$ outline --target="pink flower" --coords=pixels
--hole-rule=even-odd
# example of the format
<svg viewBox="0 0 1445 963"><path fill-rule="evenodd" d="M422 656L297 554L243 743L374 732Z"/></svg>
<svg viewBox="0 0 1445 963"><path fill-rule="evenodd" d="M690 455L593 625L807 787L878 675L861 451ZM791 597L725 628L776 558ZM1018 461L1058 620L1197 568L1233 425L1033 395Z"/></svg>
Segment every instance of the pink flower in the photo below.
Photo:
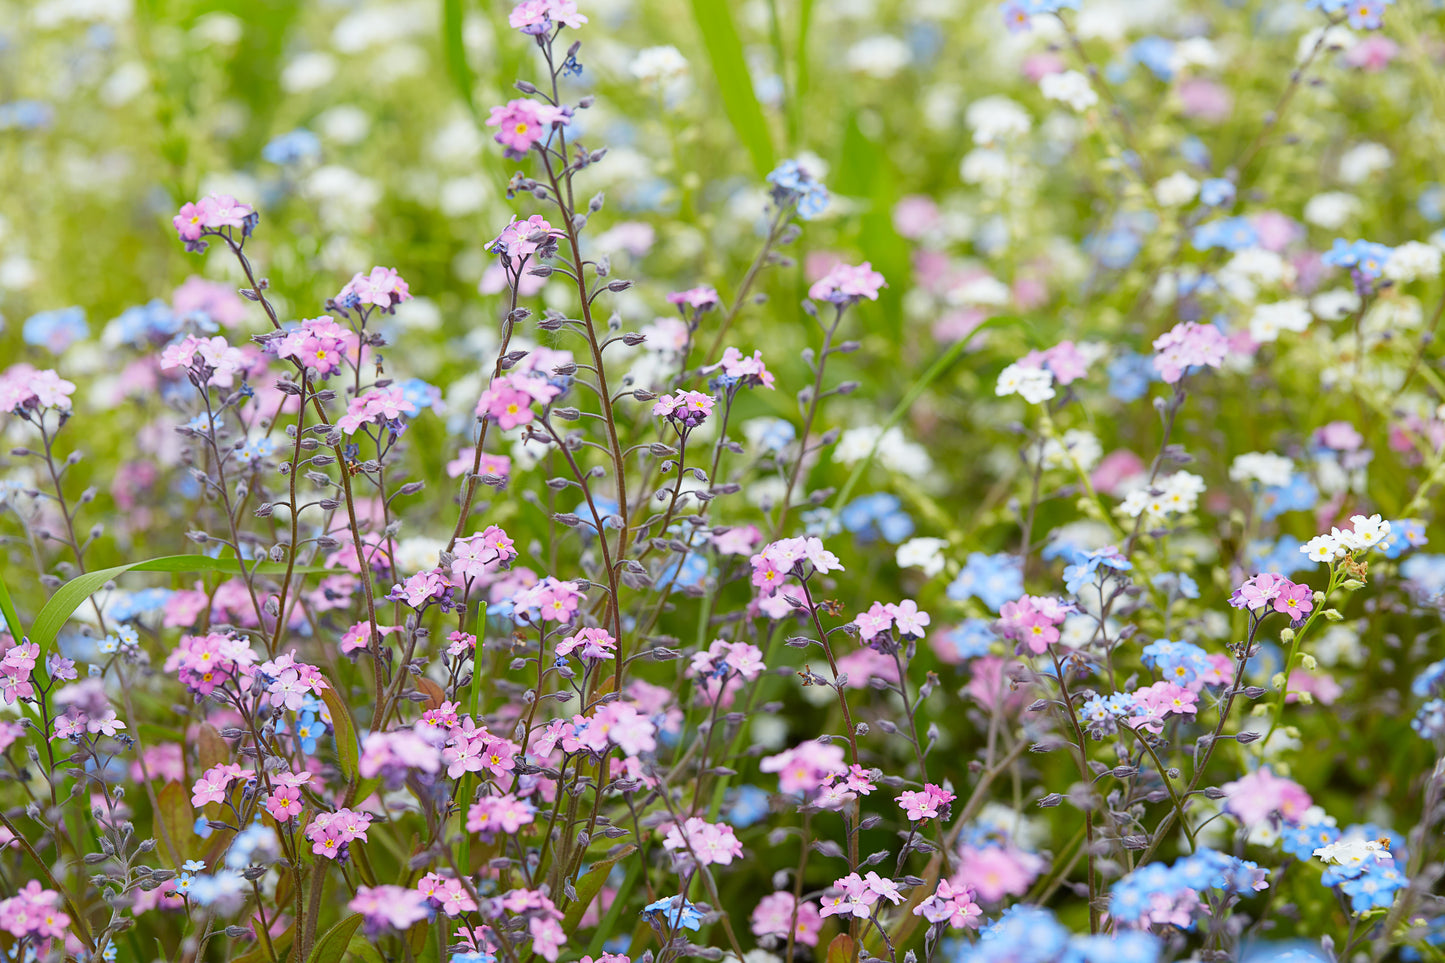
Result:
<svg viewBox="0 0 1445 963"><path fill-rule="evenodd" d="M1262 767L1254 772L1220 787L1225 794L1224 810L1238 817L1247 829L1264 823L1277 813L1287 821L1296 821L1313 804L1309 794L1295 781L1274 776L1269 767Z"/></svg>
<svg viewBox="0 0 1445 963"><path fill-rule="evenodd" d="M1293 584L1271 573L1260 573L1246 580L1230 597L1230 605L1236 608L1247 608L1252 611L1258 611L1266 607L1277 598L1285 585Z"/></svg>
<svg viewBox="0 0 1445 963"><path fill-rule="evenodd" d="M371 304L386 310L393 309L398 303L412 299L407 282L401 278L395 269L375 265L369 274L357 273L333 299L346 308L361 304Z"/></svg>
<svg viewBox="0 0 1445 963"><path fill-rule="evenodd" d="M279 822L284 822L301 813L303 808L300 802L301 792L299 788L282 786L276 789L266 798L266 808L270 815Z"/></svg>
<svg viewBox="0 0 1445 963"><path fill-rule="evenodd" d="M1038 597L1026 595L1015 601L1005 603L1000 611L999 627L1005 636L1020 642L1020 651L1025 649L1034 654L1041 654L1060 637L1059 628L1069 613L1073 611L1073 605L1052 597Z"/></svg>
<svg viewBox="0 0 1445 963"><path fill-rule="evenodd" d="M581 658L595 660L607 659L616 649L616 640L604 629L593 627L585 627L556 645L555 653L559 657L564 657L577 651Z"/></svg>
<svg viewBox="0 0 1445 963"><path fill-rule="evenodd" d="M1155 340L1153 344L1156 353L1153 360L1155 368L1164 382L1171 384L1177 383L1183 376L1187 368L1195 366L1221 367L1228 348L1228 342L1224 334L1212 324L1201 324L1194 322L1182 322Z"/></svg>
<svg viewBox="0 0 1445 963"><path fill-rule="evenodd" d="M926 785L923 791L908 791L901 793L897 800L900 807L904 809L908 819L915 822L925 819L938 817L940 811L946 809L957 796L951 792L931 783Z"/></svg>
<svg viewBox="0 0 1445 963"><path fill-rule="evenodd" d="M953 928L978 928L982 915L981 909L974 900L975 896L973 889L964 883L956 887L950 880L945 879L940 882L935 892L914 907L913 914L920 916L935 924L945 924Z"/></svg>
<svg viewBox="0 0 1445 963"><path fill-rule="evenodd" d="M922 639L926 634L925 629L930 624L931 618L927 612L921 611L913 600L906 600L895 605L889 604L886 608L901 636L910 636Z"/></svg>
<svg viewBox="0 0 1445 963"><path fill-rule="evenodd" d="M986 902L997 902L1010 895L1018 896L1025 893L1043 867L1043 862L1040 857L1011 845L985 845L980 847L960 846L954 885L970 887Z"/></svg>
<svg viewBox="0 0 1445 963"><path fill-rule="evenodd" d="M76 385L59 377L53 369L37 370L27 364L17 364L0 375L0 412L8 413L24 408L51 409L66 411L71 409L70 395L75 391Z"/></svg>
<svg viewBox="0 0 1445 963"><path fill-rule="evenodd" d="M553 125L566 126L570 121L570 115L564 109L526 99L514 99L504 105L492 107L486 125L500 128L494 139L505 147L509 156L523 157L531 147L549 137Z"/></svg>
<svg viewBox="0 0 1445 963"><path fill-rule="evenodd" d="M758 766L762 772L779 774L779 791L785 794L810 793L824 785L829 776L847 773L848 769L844 762L844 751L841 746L820 744L810 740L776 755L763 758Z"/></svg>
<svg viewBox="0 0 1445 963"><path fill-rule="evenodd" d="M690 307L696 310L703 310L714 307L719 303L719 297L717 292L712 286L699 286L688 290L672 292L667 295L666 300L671 304Z"/></svg>
<svg viewBox="0 0 1445 963"><path fill-rule="evenodd" d="M894 618L891 606L887 606L875 601L866 612L862 613L855 617L854 622L858 627L860 639L865 642L869 642L879 635L888 632L892 626Z"/></svg>
<svg viewBox="0 0 1445 963"><path fill-rule="evenodd" d="M578 12L575 0L523 0L514 7L509 16L509 26L531 36L551 33L555 25L562 25L575 29L588 22L588 18Z"/></svg>
<svg viewBox="0 0 1445 963"><path fill-rule="evenodd" d="M498 833L516 834L523 826L534 822L534 809L532 805L510 794L498 796L483 796L469 808L466 826L467 831L477 833L486 841L490 841Z"/></svg>
<svg viewBox="0 0 1445 963"><path fill-rule="evenodd" d="M652 410L653 415L674 421L689 429L701 424L711 412L715 403L713 396L697 391L688 390L675 394L664 394L656 402Z"/></svg>
<svg viewBox="0 0 1445 963"><path fill-rule="evenodd" d="M1313 592L1308 585L1294 583L1287 580L1282 580L1283 585L1273 600L1273 607L1275 611L1288 615L1294 623L1301 622L1313 609Z"/></svg>
<svg viewBox="0 0 1445 963"><path fill-rule="evenodd" d="M817 946L822 919L816 903L810 900L798 903L792 892L778 891L762 898L751 915L751 926L753 934L758 937L773 936L786 939L791 931L796 943L809 946Z"/></svg>
<svg viewBox="0 0 1445 963"><path fill-rule="evenodd" d="M809 291L809 297L815 300L825 300L837 304L850 304L864 298L876 301L880 288L887 286L883 276L871 268L869 261L856 266L838 264L823 277L812 285Z"/></svg>
<svg viewBox="0 0 1445 963"><path fill-rule="evenodd" d="M428 902L425 896L417 890L389 884L374 886L359 886L354 897L348 902L348 908L362 916L367 931L374 934L388 929L405 930L428 917Z"/></svg>
<svg viewBox="0 0 1445 963"><path fill-rule="evenodd" d="M711 824L697 817L690 817L680 827L677 823L668 824L665 828L664 850L681 851L683 855L692 855L700 865L730 865L734 858L740 858L743 853L741 842L736 838L733 828L725 823Z"/></svg>
<svg viewBox="0 0 1445 963"><path fill-rule="evenodd" d="M760 351L755 351L751 358L744 355L735 347L730 346L725 349L722 359L715 365L701 369L706 372L721 368L724 376L736 383L773 389L775 378L767 369L762 359Z"/></svg>

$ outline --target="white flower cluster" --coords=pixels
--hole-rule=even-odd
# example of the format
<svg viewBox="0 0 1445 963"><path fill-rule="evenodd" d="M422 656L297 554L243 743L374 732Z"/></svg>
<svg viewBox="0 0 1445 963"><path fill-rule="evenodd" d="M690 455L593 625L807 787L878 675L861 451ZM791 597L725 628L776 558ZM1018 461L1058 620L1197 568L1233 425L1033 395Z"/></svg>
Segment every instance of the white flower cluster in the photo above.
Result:
<svg viewBox="0 0 1445 963"><path fill-rule="evenodd" d="M1344 531L1334 527L1329 534L1318 535L1299 549L1316 563L1327 563L1353 553L1365 551L1377 545L1389 536L1391 529L1390 523L1377 514L1372 516L1355 515L1351 519L1353 531Z"/></svg>
<svg viewBox="0 0 1445 963"><path fill-rule="evenodd" d="M1016 363L1009 365L1001 371L996 384L995 393L1000 397L1017 394L1029 403L1039 404L1055 396L1052 373L1044 367L1026 367Z"/></svg>
<svg viewBox="0 0 1445 963"><path fill-rule="evenodd" d="M1156 481L1153 487L1142 487L1130 492L1118 508L1119 512L1129 517L1137 518L1142 515L1151 521L1162 520L1172 515L1189 513L1197 506L1198 498L1206 490L1202 477L1188 472L1180 471Z"/></svg>
<svg viewBox="0 0 1445 963"><path fill-rule="evenodd" d="M1254 481L1265 487L1283 486L1289 483L1294 471L1294 464L1290 458L1272 453L1251 452L1235 457L1229 470L1229 478L1236 482Z"/></svg>
<svg viewBox="0 0 1445 963"><path fill-rule="evenodd" d="M1387 846L1375 839L1361 838L1342 838L1325 846L1314 850L1313 854L1327 864L1334 864L1349 868L1359 868L1368 861L1392 861L1393 858Z"/></svg>
<svg viewBox="0 0 1445 963"><path fill-rule="evenodd" d="M1307 330L1312 320L1307 302L1302 299L1290 299L1285 301L1257 306L1251 318L1249 326L1250 336L1257 342L1263 343L1276 341L1281 331L1290 331L1296 333L1302 333Z"/></svg>
<svg viewBox="0 0 1445 963"><path fill-rule="evenodd" d="M1073 470L1075 461L1081 470L1088 472L1096 466L1103 453L1101 444L1091 432L1078 429L1070 429L1064 433L1062 439L1046 439L1043 445L1041 454L1044 467L1050 469L1064 469Z"/></svg>

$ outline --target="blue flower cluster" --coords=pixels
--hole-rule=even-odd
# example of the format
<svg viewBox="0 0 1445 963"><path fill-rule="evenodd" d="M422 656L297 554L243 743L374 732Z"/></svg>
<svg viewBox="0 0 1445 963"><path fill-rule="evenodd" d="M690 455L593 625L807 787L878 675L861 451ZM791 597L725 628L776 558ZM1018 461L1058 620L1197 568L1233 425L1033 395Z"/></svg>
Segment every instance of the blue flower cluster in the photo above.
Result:
<svg viewBox="0 0 1445 963"><path fill-rule="evenodd" d="M1075 552L1069 565L1064 568L1063 577L1068 591L1076 595L1085 585L1098 584L1112 572L1119 572L1131 570L1133 566L1118 550L1116 546L1110 546L1087 552ZM1102 567L1104 574L1101 578L1097 574Z"/></svg>
<svg viewBox="0 0 1445 963"><path fill-rule="evenodd" d="M1324 264L1349 269L1358 273L1367 280L1377 280L1382 276L1384 265L1392 252L1391 248L1385 245L1364 240L1346 241L1340 238L1335 238L1330 251L1326 252L1321 259Z"/></svg>
<svg viewBox="0 0 1445 963"><path fill-rule="evenodd" d="M1185 686L1210 672L1212 667L1205 650L1189 642L1177 642L1166 639L1159 639L1142 648L1142 662L1160 673L1164 679L1177 685Z"/></svg>
<svg viewBox="0 0 1445 963"><path fill-rule="evenodd" d="M772 192L775 202L781 207L795 202L797 215L804 220L812 220L822 215L828 206L831 198L828 189L795 160L787 159L766 176L767 181L772 187Z"/></svg>
<svg viewBox="0 0 1445 963"><path fill-rule="evenodd" d="M1161 894L1167 902L1193 899L1191 892L1196 894L1209 890L1218 890L1228 894L1247 894L1267 887L1266 879L1270 870L1261 869L1255 863L1212 850L1202 848L1178 860L1171 866L1158 862L1139 867L1116 882L1110 890L1110 913L1121 923L1133 923L1158 910Z"/></svg>
<svg viewBox="0 0 1445 963"><path fill-rule="evenodd" d="M1218 248L1233 251L1259 246L1258 233L1252 224L1244 217L1230 217L1207 222L1195 228L1191 240L1192 246L1197 250L1203 251Z"/></svg>
<svg viewBox="0 0 1445 963"><path fill-rule="evenodd" d="M1145 932L1127 931L1109 935L1075 935L1061 924L1049 910L1018 903L1005 910L1000 917L983 928L975 944L953 939L944 942L944 950L951 963L1156 963L1160 954L1160 940Z"/></svg>
<svg viewBox="0 0 1445 963"><path fill-rule="evenodd" d="M963 568L947 588L947 596L954 601L963 601L969 598L977 598L992 611L999 612L1005 603L1018 599L1024 592L1022 567L1018 557L1007 554L988 555L978 552L970 553Z"/></svg>
<svg viewBox="0 0 1445 963"><path fill-rule="evenodd" d="M856 499L843 508L839 514L839 519L844 527L864 543L881 539L894 544L904 541L914 533L915 525L911 517L902 509L900 500L896 496L886 493L874 493Z"/></svg>

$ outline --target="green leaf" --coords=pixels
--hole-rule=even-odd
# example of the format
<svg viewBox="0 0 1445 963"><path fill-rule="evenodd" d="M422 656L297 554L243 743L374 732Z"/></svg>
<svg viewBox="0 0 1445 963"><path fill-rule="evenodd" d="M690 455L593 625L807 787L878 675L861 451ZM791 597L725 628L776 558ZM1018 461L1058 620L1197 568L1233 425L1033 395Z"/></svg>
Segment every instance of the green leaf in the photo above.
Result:
<svg viewBox="0 0 1445 963"><path fill-rule="evenodd" d="M114 579L129 572L157 572L191 574L206 573L240 574L241 568L236 559L218 559L202 555L175 555L155 558L85 573L64 584L44 605L32 624L29 639L39 644L43 653L49 647L73 613L93 594ZM286 566L268 563L254 566L253 571L265 574L285 574ZM325 569L296 566L293 573L321 572Z"/></svg>
<svg viewBox="0 0 1445 963"><path fill-rule="evenodd" d="M252 948L232 959L231 963L271 963L272 958L264 942L258 939ZM284 961L288 958L287 953L295 939L295 923L278 935L272 938L271 945L279 959Z"/></svg>
<svg viewBox="0 0 1445 963"><path fill-rule="evenodd" d="M758 176L763 177L774 167L775 154L767 122L755 93L729 3L718 0L691 0L694 16L706 48L722 99L724 109L739 138L751 156Z"/></svg>
<svg viewBox="0 0 1445 963"><path fill-rule="evenodd" d="M348 960L359 961L363 963L385 963L384 958L372 943L363 938L353 938L348 945L347 956Z"/></svg>
<svg viewBox="0 0 1445 963"><path fill-rule="evenodd" d="M24 634L18 614L15 609L11 598L3 578L0 578L0 615L4 618L6 625L6 630L18 640Z"/></svg>
<svg viewBox="0 0 1445 963"><path fill-rule="evenodd" d="M338 752L338 759L344 775L351 781L355 781L357 777L359 757L359 747L356 726L347 703L339 694L334 684L328 680L328 687L321 692L322 698L329 710Z"/></svg>
<svg viewBox="0 0 1445 963"><path fill-rule="evenodd" d="M353 914L339 922L329 930L317 941L308 957L307 963L340 963L347 950L352 936L362 921L360 914Z"/></svg>
<svg viewBox="0 0 1445 963"><path fill-rule="evenodd" d="M191 858L192 846L195 836L194 831L195 815L188 792L180 782L171 779L157 794L158 817L164 825L182 860ZM179 865L170 868L180 870Z"/></svg>
<svg viewBox="0 0 1445 963"><path fill-rule="evenodd" d="M599 892L612 869L619 861L636 852L637 846L628 844L614 854L593 863L589 871L578 880L576 885L577 899L568 907L563 924L563 931L570 934L576 931L585 912Z"/></svg>
<svg viewBox="0 0 1445 963"><path fill-rule="evenodd" d="M463 0L442 0L443 13L442 22L442 37L448 71L463 101L471 113L476 116L477 110L473 96L474 77L467 58L467 53L463 37Z"/></svg>

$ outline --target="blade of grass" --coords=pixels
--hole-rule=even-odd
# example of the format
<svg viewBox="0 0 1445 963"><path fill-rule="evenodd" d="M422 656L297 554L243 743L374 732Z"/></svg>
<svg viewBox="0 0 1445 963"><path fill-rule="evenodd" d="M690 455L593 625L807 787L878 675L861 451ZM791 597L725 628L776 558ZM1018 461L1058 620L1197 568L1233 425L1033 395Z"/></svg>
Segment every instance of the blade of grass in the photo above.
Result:
<svg viewBox="0 0 1445 963"><path fill-rule="evenodd" d="M751 157L759 178L767 174L774 165L775 154L767 122L755 93L739 36L731 12L731 4L717 0L691 0L694 17L709 57L725 111L736 133Z"/></svg>

